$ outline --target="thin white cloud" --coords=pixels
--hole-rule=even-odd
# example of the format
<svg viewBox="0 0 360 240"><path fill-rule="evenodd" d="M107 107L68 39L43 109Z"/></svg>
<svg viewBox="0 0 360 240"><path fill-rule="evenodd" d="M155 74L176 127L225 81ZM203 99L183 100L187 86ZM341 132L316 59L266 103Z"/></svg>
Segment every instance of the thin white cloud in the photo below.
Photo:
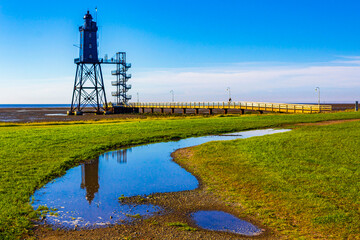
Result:
<svg viewBox="0 0 360 240"><path fill-rule="evenodd" d="M360 98L360 64L357 66L348 66L347 63L335 65L332 63L324 64L314 63L313 66L298 66L293 64L287 65L283 63L276 65L272 63L267 66L262 63L260 67L248 69L242 65L236 67L230 66L221 68L175 69L171 69L159 71L151 71L138 73L134 81L133 86L137 89L142 92L146 100L153 101L169 101L169 90L172 89L177 93L177 99L181 101L195 101L198 99L201 101L212 100L217 101L227 99L226 87L231 87L233 95L238 100L249 100L245 98L260 101L271 101L280 100L290 102L307 102L315 101L314 88L318 86L323 90L323 96L329 101L352 101ZM357 93L354 89L358 89ZM329 94L325 94L327 90Z"/></svg>
<svg viewBox="0 0 360 240"><path fill-rule="evenodd" d="M233 100L277 102L317 102L317 93L314 91L315 87L321 87L322 101L329 102L339 102L343 101L350 102L360 99L360 56L343 57L339 60L326 63L308 63L304 64L264 62L258 63L236 63L227 65L193 68L153 69L142 70L136 69L130 69L133 77L129 82L133 87L130 92L133 96L133 100L136 101L136 92L140 94L140 101L171 101L170 89L175 91L175 101L226 101L228 95L226 88L230 86ZM15 82L3 84L0 103L70 103L74 77L69 76L46 79L23 81L19 85ZM110 92L115 90L110 83L115 77L108 75L104 76L106 90L109 101L113 100Z"/></svg>

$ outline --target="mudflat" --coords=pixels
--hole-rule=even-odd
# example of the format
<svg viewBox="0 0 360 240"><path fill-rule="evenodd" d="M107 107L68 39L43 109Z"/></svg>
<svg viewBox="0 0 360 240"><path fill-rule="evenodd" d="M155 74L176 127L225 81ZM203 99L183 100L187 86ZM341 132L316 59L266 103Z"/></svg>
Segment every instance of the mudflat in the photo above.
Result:
<svg viewBox="0 0 360 240"><path fill-rule="evenodd" d="M62 122L83 121L92 120L113 119L136 118L146 118L146 116L137 115L131 114L119 114L101 115L97 115L93 113L86 113L80 116L67 116L68 108L0 108L0 123L3 122L26 123L31 122Z"/></svg>

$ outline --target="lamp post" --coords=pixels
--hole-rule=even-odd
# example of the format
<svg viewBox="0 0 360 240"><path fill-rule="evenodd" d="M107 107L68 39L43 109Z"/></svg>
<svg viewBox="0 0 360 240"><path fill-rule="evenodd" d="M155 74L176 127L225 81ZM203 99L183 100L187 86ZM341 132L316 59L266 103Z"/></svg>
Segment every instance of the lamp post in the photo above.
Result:
<svg viewBox="0 0 360 240"><path fill-rule="evenodd" d="M232 99L231 98L231 91L230 87L227 87L226 91L228 92L229 96L229 101L230 103Z"/></svg>
<svg viewBox="0 0 360 240"><path fill-rule="evenodd" d="M172 89L170 92L172 95L172 102L174 102L174 91Z"/></svg>
<svg viewBox="0 0 360 240"><path fill-rule="evenodd" d="M316 86L315 91L319 92L318 93L318 105L320 109L320 89L321 88L317 87Z"/></svg>
<svg viewBox="0 0 360 240"><path fill-rule="evenodd" d="M137 91L137 101L139 104L139 93Z"/></svg>

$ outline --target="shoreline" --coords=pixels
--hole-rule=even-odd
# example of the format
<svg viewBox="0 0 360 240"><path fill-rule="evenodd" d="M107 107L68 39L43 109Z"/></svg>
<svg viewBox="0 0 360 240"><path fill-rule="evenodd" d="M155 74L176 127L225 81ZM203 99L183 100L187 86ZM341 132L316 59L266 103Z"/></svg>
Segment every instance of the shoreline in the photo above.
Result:
<svg viewBox="0 0 360 240"><path fill-rule="evenodd" d="M149 114L149 108L145 114L119 114L101 115L97 115L93 113L85 113L81 116L67 116L68 107L14 107L2 108L0 104L0 123L21 123L44 122L64 122L83 121L87 121L92 120L96 121L104 119L125 119L129 118L133 119L140 118L147 118L147 114ZM332 104L334 111L347 111L355 109L355 104ZM222 114L221 110L215 110L213 114ZM230 114L239 114L238 112L233 110L228 112ZM205 110L200 112L201 115L208 115ZM160 112L156 112L153 114L169 115L170 113L161 114ZM176 114L181 114L180 109ZM188 116L194 113L193 112L189 112Z"/></svg>
<svg viewBox="0 0 360 240"><path fill-rule="evenodd" d="M105 119L114 119L137 118L146 118L146 116L131 114L122 114L100 115L96 115L93 113L86 113L81 116L68 116L67 112L69 108L60 107L56 108L27 108L0 108L0 123L21 123L44 122L63 122L86 121L93 120L95 121Z"/></svg>
<svg viewBox="0 0 360 240"><path fill-rule="evenodd" d="M239 240L244 239L279 239L280 236L273 230L263 225L259 219L246 213L237 203L225 201L211 192L198 175L178 159L182 156L187 155L192 147L176 149L171 155L173 161L196 177L199 183L197 189L176 192L156 193L145 196L136 196L127 198L120 202L130 204L151 204L160 206L164 209L159 214L155 214L149 218L134 219L134 221L121 224L108 225L101 228L92 228L90 229L82 228L70 230L66 229L53 230L51 225L45 224L40 224L34 227L34 236L38 239L103 239L105 235L107 238L112 239L121 237L125 239L129 237L137 239L155 239L159 237L163 239L225 239L235 239ZM215 231L204 229L196 225L189 214L202 210L210 210L223 211L253 224L262 230L261 233L251 236L222 231ZM185 230L175 226L171 226L170 223L182 223L197 230Z"/></svg>

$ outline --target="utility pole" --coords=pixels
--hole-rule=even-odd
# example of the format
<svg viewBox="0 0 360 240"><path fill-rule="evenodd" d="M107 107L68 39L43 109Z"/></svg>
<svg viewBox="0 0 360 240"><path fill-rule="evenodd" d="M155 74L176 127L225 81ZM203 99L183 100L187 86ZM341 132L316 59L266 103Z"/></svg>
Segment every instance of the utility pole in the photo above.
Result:
<svg viewBox="0 0 360 240"><path fill-rule="evenodd" d="M231 102L232 101L231 96L231 91L230 87L227 87L226 91L228 92L229 96L229 102Z"/></svg>
<svg viewBox="0 0 360 240"><path fill-rule="evenodd" d="M319 92L318 93L318 105L320 108L320 89L321 88L317 87L316 86L315 91Z"/></svg>
<svg viewBox="0 0 360 240"><path fill-rule="evenodd" d="M172 95L172 102L174 102L174 91L172 89L170 92Z"/></svg>

